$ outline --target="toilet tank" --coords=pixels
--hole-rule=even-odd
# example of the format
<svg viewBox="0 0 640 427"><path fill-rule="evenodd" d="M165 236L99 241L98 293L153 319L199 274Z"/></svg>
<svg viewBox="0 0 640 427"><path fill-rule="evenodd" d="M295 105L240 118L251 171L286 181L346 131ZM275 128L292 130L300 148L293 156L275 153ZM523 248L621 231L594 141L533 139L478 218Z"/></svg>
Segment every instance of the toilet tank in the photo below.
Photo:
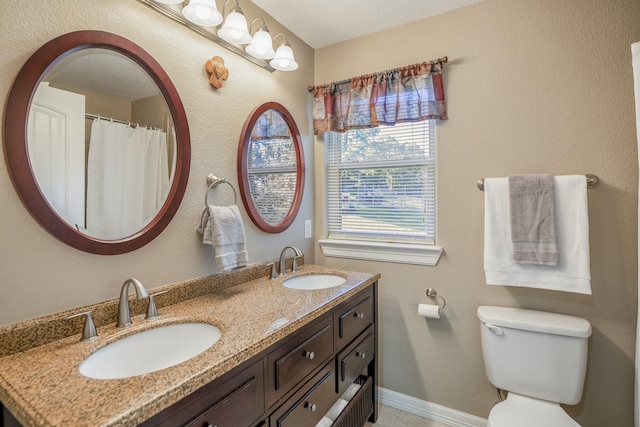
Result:
<svg viewBox="0 0 640 427"><path fill-rule="evenodd" d="M578 317L554 313L510 307L480 306L477 311L478 316L481 321L481 339L484 362L487 376L490 382L498 388L527 396L570 405L578 403L581 399L586 370L588 338L591 334L591 324L586 320Z"/></svg>

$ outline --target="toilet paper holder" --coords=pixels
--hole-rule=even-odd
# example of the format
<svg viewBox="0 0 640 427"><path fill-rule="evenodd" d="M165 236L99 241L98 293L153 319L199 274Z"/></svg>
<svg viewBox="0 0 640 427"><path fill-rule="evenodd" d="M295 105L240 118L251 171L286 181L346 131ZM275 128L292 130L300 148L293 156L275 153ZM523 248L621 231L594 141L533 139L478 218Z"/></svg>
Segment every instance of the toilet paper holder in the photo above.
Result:
<svg viewBox="0 0 640 427"><path fill-rule="evenodd" d="M438 305L441 312L446 306L446 301L444 297L440 296L434 288L428 288L426 291L426 295L430 298L435 299L439 298L441 299L443 303L441 307L439 303Z"/></svg>

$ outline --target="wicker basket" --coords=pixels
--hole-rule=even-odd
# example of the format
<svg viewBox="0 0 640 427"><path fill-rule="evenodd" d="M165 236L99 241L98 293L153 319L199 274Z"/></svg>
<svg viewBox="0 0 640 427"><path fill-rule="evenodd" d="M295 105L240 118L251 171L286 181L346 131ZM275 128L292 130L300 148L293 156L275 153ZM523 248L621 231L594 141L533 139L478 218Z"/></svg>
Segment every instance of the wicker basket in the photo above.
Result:
<svg viewBox="0 0 640 427"><path fill-rule="evenodd" d="M371 377L360 376L354 381L362 386L350 401L345 408L336 419L331 427L362 427L373 412L373 381Z"/></svg>

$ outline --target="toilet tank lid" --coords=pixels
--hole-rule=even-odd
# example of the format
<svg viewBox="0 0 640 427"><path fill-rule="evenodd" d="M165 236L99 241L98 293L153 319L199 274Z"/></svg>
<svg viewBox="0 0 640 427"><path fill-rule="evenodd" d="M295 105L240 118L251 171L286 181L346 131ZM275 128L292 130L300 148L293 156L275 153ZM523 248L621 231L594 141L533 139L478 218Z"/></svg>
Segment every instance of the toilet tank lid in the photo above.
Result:
<svg viewBox="0 0 640 427"><path fill-rule="evenodd" d="M483 323L487 323L508 328L575 337L589 337L592 331L590 323L585 319L578 317L569 315L533 310L512 307L480 306L477 311L478 317Z"/></svg>

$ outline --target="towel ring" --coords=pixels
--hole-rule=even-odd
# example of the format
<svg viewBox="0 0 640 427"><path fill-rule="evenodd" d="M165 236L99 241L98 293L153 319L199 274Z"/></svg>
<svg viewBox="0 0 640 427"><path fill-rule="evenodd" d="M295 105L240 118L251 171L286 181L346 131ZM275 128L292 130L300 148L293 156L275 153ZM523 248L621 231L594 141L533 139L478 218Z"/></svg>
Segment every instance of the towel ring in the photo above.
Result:
<svg viewBox="0 0 640 427"><path fill-rule="evenodd" d="M433 288L428 288L426 291L426 295L430 298L441 298L444 305L440 306L440 310L443 310L446 306L446 302L445 298L437 294L437 291Z"/></svg>
<svg viewBox="0 0 640 427"><path fill-rule="evenodd" d="M210 174L207 178L208 189L205 195L205 207L209 206L208 199L209 194L212 189L217 187L221 183L225 183L229 185L233 191L234 195L234 204L237 204L237 194L234 186L228 181L224 178L218 178L215 174Z"/></svg>

